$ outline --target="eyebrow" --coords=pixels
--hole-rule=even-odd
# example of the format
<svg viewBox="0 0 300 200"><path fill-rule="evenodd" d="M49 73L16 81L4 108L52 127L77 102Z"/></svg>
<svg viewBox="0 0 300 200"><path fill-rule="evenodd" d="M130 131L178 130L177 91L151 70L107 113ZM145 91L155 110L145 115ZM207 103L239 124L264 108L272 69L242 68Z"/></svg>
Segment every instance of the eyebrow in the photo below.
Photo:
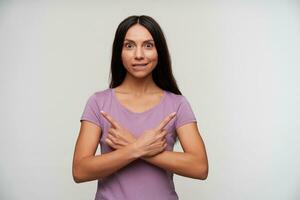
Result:
<svg viewBox="0 0 300 200"><path fill-rule="evenodd" d="M154 42L154 40L150 39L146 40L142 42ZM124 42L125 40L135 43L133 40L129 39L125 39Z"/></svg>

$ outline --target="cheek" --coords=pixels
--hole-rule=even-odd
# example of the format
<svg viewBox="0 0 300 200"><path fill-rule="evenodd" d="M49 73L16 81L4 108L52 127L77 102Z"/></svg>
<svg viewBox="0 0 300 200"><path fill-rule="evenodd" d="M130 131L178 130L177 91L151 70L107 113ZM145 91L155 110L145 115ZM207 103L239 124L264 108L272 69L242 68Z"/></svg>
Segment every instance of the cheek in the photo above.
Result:
<svg viewBox="0 0 300 200"><path fill-rule="evenodd" d="M124 65L128 65L126 64L129 63L130 59L130 54L128 52L124 51L123 51L121 55L121 58Z"/></svg>
<svg viewBox="0 0 300 200"><path fill-rule="evenodd" d="M149 51L151 52L147 52L146 57L147 55L147 58L153 61L157 61L158 57L157 52L155 51Z"/></svg>

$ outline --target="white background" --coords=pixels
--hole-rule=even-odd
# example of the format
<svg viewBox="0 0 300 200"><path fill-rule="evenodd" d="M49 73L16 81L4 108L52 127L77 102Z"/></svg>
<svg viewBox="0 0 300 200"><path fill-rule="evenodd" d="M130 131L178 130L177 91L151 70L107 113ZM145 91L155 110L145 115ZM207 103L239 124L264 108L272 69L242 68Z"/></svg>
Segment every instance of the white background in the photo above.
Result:
<svg viewBox="0 0 300 200"><path fill-rule="evenodd" d="M80 125L79 120L88 97L94 92L107 88L113 37L118 24L127 16L146 14L156 19L164 31L170 50L175 77L183 94L187 97L196 115L200 132L205 142L209 160L209 178L204 181L175 176L176 189L181 199L186 200L204 199L209 200L295 200L300 199L299 187L300 183L299 135L300 71L300 3L296 1L188 1L119 1L0 1L0 102L1 117L0 138L0 199L6 200L31 199L93 199L96 191L96 181L78 184L73 181L71 168L74 148Z"/></svg>

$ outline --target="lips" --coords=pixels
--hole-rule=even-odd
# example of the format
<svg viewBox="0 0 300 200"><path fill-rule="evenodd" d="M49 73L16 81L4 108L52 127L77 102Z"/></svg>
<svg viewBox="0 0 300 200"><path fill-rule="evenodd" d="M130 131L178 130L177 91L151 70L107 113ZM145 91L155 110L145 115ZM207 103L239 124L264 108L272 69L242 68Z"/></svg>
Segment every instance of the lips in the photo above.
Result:
<svg viewBox="0 0 300 200"><path fill-rule="evenodd" d="M132 66L137 67L145 66L149 63L135 63L137 64L133 64Z"/></svg>

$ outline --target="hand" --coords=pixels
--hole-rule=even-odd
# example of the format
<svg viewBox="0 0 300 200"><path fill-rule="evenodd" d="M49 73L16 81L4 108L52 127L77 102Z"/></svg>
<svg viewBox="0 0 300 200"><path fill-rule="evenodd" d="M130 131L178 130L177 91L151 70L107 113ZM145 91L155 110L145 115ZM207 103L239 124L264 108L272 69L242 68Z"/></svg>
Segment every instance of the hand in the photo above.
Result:
<svg viewBox="0 0 300 200"><path fill-rule="evenodd" d="M135 146L140 153L139 152L140 157L144 158L153 156L161 152L165 149L167 145L165 137L167 134L167 130L164 130L164 127L174 118L176 113L174 112L169 115L163 120L160 123L157 127L153 129L147 130L136 140L135 145Z"/></svg>
<svg viewBox="0 0 300 200"><path fill-rule="evenodd" d="M107 113L103 111L100 112L111 125L111 127L108 131L108 135L105 141L111 147L115 149L119 149L124 147L135 142L136 140L136 139L127 129L123 127L119 124Z"/></svg>

